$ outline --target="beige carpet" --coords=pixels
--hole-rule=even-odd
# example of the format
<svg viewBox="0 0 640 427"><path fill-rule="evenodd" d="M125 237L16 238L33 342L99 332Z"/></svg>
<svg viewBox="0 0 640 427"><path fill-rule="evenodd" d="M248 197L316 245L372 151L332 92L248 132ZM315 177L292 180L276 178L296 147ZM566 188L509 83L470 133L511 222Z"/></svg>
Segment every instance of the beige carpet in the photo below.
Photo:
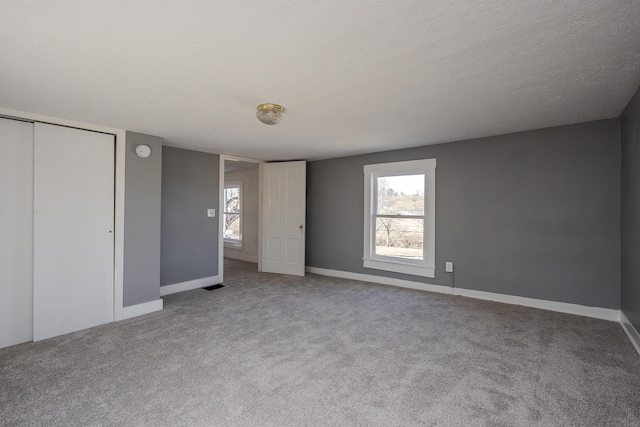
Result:
<svg viewBox="0 0 640 427"><path fill-rule="evenodd" d="M254 264L227 261L226 288L211 291L195 290L166 297L164 311L40 342L24 344L0 350L0 426L26 425L67 426L106 425L325 426L636 426L640 425L640 358L617 323L507 305L312 275L302 278L257 274Z"/></svg>

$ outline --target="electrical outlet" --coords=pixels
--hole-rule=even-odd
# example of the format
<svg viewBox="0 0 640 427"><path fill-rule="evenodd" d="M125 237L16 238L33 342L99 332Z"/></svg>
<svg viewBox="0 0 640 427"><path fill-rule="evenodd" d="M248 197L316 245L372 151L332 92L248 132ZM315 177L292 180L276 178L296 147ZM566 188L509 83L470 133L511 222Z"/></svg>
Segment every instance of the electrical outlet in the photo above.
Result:
<svg viewBox="0 0 640 427"><path fill-rule="evenodd" d="M207 209L207 216L210 217L215 217L215 209Z"/></svg>
<svg viewBox="0 0 640 427"><path fill-rule="evenodd" d="M453 262L445 262L445 271L449 273L452 273L453 271Z"/></svg>

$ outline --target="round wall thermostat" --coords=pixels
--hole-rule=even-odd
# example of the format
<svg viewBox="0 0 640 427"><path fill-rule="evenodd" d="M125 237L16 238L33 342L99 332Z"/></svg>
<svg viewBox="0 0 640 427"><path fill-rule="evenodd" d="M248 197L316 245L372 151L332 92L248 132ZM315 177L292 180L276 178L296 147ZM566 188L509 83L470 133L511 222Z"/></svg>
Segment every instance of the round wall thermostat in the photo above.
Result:
<svg viewBox="0 0 640 427"><path fill-rule="evenodd" d="M147 158L151 155L151 150L149 146L144 144L143 144L136 146L136 154L141 158Z"/></svg>

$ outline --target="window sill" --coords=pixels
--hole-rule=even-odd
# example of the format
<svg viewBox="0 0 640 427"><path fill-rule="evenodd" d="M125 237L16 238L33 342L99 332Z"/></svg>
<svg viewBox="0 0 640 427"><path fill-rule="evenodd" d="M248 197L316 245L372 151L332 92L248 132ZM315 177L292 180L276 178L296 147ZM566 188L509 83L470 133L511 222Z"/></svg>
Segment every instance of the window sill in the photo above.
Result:
<svg viewBox="0 0 640 427"><path fill-rule="evenodd" d="M412 264L408 264L397 262L393 262L368 259L363 259L363 267L368 268L382 270L400 273L425 277L431 278L435 278L435 268L426 266L419 266Z"/></svg>

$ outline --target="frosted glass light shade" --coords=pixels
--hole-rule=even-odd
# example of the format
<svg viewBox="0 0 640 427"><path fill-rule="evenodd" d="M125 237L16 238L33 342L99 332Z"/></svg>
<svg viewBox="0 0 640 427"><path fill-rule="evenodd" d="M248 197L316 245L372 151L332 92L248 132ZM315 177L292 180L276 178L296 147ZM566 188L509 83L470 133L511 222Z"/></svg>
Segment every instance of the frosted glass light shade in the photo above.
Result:
<svg viewBox="0 0 640 427"><path fill-rule="evenodd" d="M259 121L265 124L270 125L274 125L279 123L282 121L284 108L282 106L275 104L262 104L257 107L257 111L256 115Z"/></svg>

